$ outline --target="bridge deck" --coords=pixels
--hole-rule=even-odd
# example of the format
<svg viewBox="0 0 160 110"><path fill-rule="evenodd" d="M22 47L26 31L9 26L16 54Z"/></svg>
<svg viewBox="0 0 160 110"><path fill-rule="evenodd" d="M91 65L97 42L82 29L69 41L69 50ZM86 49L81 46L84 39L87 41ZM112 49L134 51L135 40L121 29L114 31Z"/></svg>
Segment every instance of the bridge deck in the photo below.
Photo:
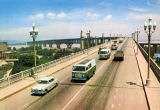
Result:
<svg viewBox="0 0 160 110"><path fill-rule="evenodd" d="M31 109L39 109L46 110L53 109L57 110L61 109L65 110L74 110L75 108L82 109L105 109L112 110L110 109L121 110L123 109L128 110L147 110L147 104L144 92L142 86L140 75L140 71L144 80L146 79L147 64L144 58L140 52L137 57L138 63L137 63L134 48L133 50L132 40L130 39L125 47L125 57L124 61L120 62L116 62L112 61L115 51L113 51L109 60L98 60L98 54L97 56L98 47L88 53L90 55L84 54L76 57L66 62L60 64L55 67L40 73L39 76L41 77L49 74L55 72L53 76L59 79L60 83L58 87L51 91L45 96L30 96L30 89L34 82L32 78L27 78L23 80L13 84L7 87L0 89L0 100L1 98L0 104L1 110L6 109L22 109L26 108ZM85 83L74 83L70 82L71 78L71 72L72 66L74 62L82 59L83 58L95 58L97 63L97 68L96 73L90 80ZM160 110L160 87L159 83L156 79L152 71L151 70L151 75L152 85L148 88L146 90L151 110ZM139 63L140 70L139 69L137 64ZM119 43L119 47L123 46Z"/></svg>

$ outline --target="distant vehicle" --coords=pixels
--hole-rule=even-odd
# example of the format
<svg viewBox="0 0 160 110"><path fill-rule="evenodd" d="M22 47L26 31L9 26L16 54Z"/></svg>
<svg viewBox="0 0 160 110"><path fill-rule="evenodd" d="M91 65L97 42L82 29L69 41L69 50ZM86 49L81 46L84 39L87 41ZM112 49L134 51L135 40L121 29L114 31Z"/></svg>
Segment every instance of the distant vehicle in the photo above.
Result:
<svg viewBox="0 0 160 110"><path fill-rule="evenodd" d="M92 77L95 73L96 69L96 63L95 59L86 59L76 64L72 67L72 81L79 80L85 81Z"/></svg>
<svg viewBox="0 0 160 110"><path fill-rule="evenodd" d="M111 41L115 44L117 44L117 40L115 40Z"/></svg>
<svg viewBox="0 0 160 110"><path fill-rule="evenodd" d="M109 50L111 49L102 49L98 52L99 56L99 59L106 59L110 58L111 51Z"/></svg>
<svg viewBox="0 0 160 110"><path fill-rule="evenodd" d="M114 60L122 60L120 61L124 60L124 54L123 50L118 50L114 55Z"/></svg>
<svg viewBox="0 0 160 110"><path fill-rule="evenodd" d="M123 40L119 40L119 43L123 43Z"/></svg>
<svg viewBox="0 0 160 110"><path fill-rule="evenodd" d="M117 50L118 47L117 44L112 44L111 49L112 50Z"/></svg>
<svg viewBox="0 0 160 110"><path fill-rule="evenodd" d="M56 86L58 85L58 80L53 78L54 77L45 77L41 78L38 82L38 84L32 87L31 90L31 94L42 94L43 95L50 91L52 89Z"/></svg>

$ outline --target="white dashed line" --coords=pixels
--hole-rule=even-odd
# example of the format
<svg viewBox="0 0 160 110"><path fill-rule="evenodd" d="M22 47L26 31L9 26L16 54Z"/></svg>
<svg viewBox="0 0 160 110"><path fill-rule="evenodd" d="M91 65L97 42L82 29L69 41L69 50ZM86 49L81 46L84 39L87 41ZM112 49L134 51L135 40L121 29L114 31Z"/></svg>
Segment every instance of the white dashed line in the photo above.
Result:
<svg viewBox="0 0 160 110"><path fill-rule="evenodd" d="M112 104L112 108L114 108L114 104Z"/></svg>
<svg viewBox="0 0 160 110"><path fill-rule="evenodd" d="M80 87L82 88L72 97L72 99L61 109L64 110L69 106L79 93L83 90L86 85L84 85L85 86ZM101 71L101 69L107 62L103 64L97 71L97 73L100 69ZM87 84L89 82L85 83Z"/></svg>

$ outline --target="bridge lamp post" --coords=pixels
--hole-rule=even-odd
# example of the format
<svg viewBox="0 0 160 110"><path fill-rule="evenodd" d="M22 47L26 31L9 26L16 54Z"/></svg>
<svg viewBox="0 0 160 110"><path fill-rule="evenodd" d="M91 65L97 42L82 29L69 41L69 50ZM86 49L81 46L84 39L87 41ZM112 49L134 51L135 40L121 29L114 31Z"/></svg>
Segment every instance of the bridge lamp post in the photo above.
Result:
<svg viewBox="0 0 160 110"><path fill-rule="evenodd" d="M34 74L35 75L37 71L36 62L36 53L35 40L38 35L38 28L35 27L35 24L33 24L31 30L30 28L30 32L29 32L31 37L33 38L33 42L34 54L34 65L35 69Z"/></svg>
<svg viewBox="0 0 160 110"><path fill-rule="evenodd" d="M137 37L137 45L138 43L138 36L140 32L138 29L138 27L136 31ZM137 46L137 56L138 54L138 44Z"/></svg>
<svg viewBox="0 0 160 110"><path fill-rule="evenodd" d="M152 23L152 19L153 18L149 17L148 21L148 25L147 22L145 22L144 27L144 29L146 33L148 36L148 71L147 75L146 86L149 86L150 82L150 42L152 33L154 33L156 29L156 22L154 22L153 26ZM148 28L148 32L147 30Z"/></svg>

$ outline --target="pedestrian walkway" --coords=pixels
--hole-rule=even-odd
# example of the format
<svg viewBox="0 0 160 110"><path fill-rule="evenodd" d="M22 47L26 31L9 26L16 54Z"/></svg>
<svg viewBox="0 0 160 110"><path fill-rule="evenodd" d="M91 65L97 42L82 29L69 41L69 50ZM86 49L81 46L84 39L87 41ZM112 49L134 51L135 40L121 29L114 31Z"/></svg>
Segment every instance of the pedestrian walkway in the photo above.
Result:
<svg viewBox="0 0 160 110"><path fill-rule="evenodd" d="M151 69L150 73L150 77L151 83L149 86L145 86L145 88L146 92L150 107L151 110L160 110L160 84L153 72ZM140 70L144 84L146 84L147 74L148 63L147 62L143 56L140 50L138 48L138 55L136 55L140 69ZM136 43L134 49L135 49L135 53L137 53L137 48Z"/></svg>

